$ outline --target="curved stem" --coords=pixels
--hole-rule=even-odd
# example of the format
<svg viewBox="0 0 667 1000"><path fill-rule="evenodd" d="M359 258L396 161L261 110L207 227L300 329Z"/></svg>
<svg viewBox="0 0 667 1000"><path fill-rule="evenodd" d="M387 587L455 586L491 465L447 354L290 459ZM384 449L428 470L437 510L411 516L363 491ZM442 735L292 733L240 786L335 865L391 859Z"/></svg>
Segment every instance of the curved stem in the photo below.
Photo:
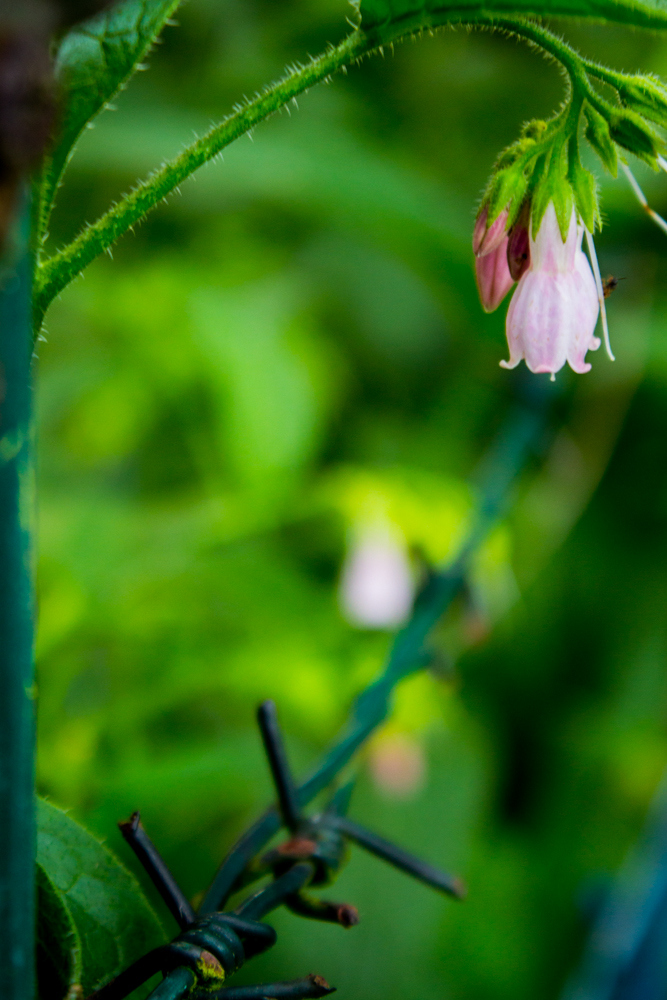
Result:
<svg viewBox="0 0 667 1000"><path fill-rule="evenodd" d="M574 90L578 90L606 118L610 110L614 110L612 105L601 97L592 87L587 75L589 64L568 44L547 29L533 22L520 18L516 19L500 18L484 18L477 21L508 31L533 43L554 57L568 73Z"/></svg>
<svg viewBox="0 0 667 1000"><path fill-rule="evenodd" d="M34 328L38 331L47 308L54 298L98 256L108 250L118 238L128 231L197 169L220 153L224 148L315 84L380 47L381 41L377 33L356 29L337 46L330 48L304 66L297 66L255 98L238 107L205 135L194 142L172 161L165 164L123 197L93 224L87 227L66 247L41 263L37 268L34 296ZM587 77L584 60L567 44L542 26L522 18L498 18L458 12L451 10L442 19L441 27L455 23L501 30L525 39L552 55L566 70L574 91L578 90L604 115L613 108L594 91ZM413 33L415 28L406 23L396 33L396 41Z"/></svg>
<svg viewBox="0 0 667 1000"><path fill-rule="evenodd" d="M373 48L373 43L362 31L354 31L337 46L331 48L305 66L296 67L250 102L235 109L233 113L188 147L172 161L168 162L139 184L93 224L87 227L65 248L44 261L37 270L34 297L34 327L38 330L48 305L92 260L109 249L118 238L125 233L199 167L213 158L232 142L290 102L294 98L343 67L357 60Z"/></svg>
<svg viewBox="0 0 667 1000"><path fill-rule="evenodd" d="M616 89L623 78L623 74L617 72L585 58L581 57L581 60L585 68L587 73L604 83Z"/></svg>

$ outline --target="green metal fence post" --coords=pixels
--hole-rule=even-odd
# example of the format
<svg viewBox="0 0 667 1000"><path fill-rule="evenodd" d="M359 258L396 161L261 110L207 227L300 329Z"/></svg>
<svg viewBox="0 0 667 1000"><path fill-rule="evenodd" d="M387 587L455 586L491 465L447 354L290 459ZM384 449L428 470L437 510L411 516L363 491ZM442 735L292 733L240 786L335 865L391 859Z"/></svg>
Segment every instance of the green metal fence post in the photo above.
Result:
<svg viewBox="0 0 667 1000"><path fill-rule="evenodd" d="M27 244L28 208L25 204L13 239L0 266L0 997L4 1000L31 1000L34 990L34 793L33 789L34 725L33 682L33 610L30 535L31 505L31 396L30 373L32 349L31 336L31 259Z"/></svg>

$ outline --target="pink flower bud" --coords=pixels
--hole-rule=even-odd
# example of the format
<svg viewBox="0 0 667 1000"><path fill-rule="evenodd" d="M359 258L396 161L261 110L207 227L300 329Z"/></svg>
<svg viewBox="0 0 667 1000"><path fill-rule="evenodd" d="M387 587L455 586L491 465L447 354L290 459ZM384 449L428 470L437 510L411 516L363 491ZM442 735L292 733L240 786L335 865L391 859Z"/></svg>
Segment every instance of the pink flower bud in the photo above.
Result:
<svg viewBox="0 0 667 1000"><path fill-rule="evenodd" d="M473 251L476 256L482 256L492 252L502 243L506 236L506 227L508 216L507 210L503 210L491 225L487 229L488 207L484 206L477 217L473 233Z"/></svg>
<svg viewBox="0 0 667 1000"><path fill-rule="evenodd" d="M581 248L583 227L578 225L573 208L567 238L563 243L553 203L550 201L536 235L530 237L530 265L521 278L508 310L506 330L510 353L509 361L500 361L502 367L515 368L522 358L533 373L556 373L567 362L575 372L584 373L590 370L591 365L585 361L587 350L597 350L601 342L594 335L599 309L596 287L589 263Z"/></svg>
<svg viewBox="0 0 667 1000"><path fill-rule="evenodd" d="M508 238L506 227L508 211L504 209L487 230L488 207L484 206L477 217L473 234L473 250L475 254L475 271L481 303L486 312L492 312L498 307L515 282L509 271L507 258Z"/></svg>
<svg viewBox="0 0 667 1000"><path fill-rule="evenodd" d="M491 252L475 257L475 271L481 303L486 312L493 312L500 304L514 284L508 265L507 254L508 238L506 234L501 243Z"/></svg>

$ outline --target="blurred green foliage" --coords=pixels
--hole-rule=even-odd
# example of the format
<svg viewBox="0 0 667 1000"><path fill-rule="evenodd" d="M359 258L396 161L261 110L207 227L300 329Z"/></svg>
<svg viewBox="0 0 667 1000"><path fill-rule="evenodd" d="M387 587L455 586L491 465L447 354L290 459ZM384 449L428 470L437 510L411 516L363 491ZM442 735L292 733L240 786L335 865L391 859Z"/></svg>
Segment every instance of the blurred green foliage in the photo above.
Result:
<svg viewBox="0 0 667 1000"><path fill-rule="evenodd" d="M378 671L391 641L383 632L352 629L338 610L337 585L348 542L371 506L390 518L419 558L446 559L463 535L474 503L474 471L515 396L516 377L501 370L504 309L485 317L477 301L469 243L475 206L496 153L516 136L524 119L548 115L560 101L562 81L554 68L523 46L489 34L458 31L403 44L304 96L292 113L275 117L208 167L64 293L47 316L47 340L38 345L39 546L39 788L101 835L131 865L114 824L137 808L188 894L201 891L233 838L264 805L271 791L252 716L260 698L277 699L296 770L303 771L341 725L353 695ZM601 187L607 223L597 245L603 272L625 277L609 306L616 365L597 354L587 377L559 374L552 430L519 484L512 511L479 555L467 597L441 627L439 674L409 679L398 694L395 716L366 753L351 814L438 864L462 871L471 886L467 902L454 905L356 852L335 893L360 907L361 925L348 933L278 913L279 946L241 973L249 981L321 972L348 998L498 1000L556 996L581 950L588 902L634 840L667 759L664 605L667 597L667 330L664 318L667 247L622 182ZM345 0L189 0L142 73L81 141L51 223L52 245L59 246L139 177L291 62L340 39L345 29ZM647 34L557 25L586 54L619 68L667 71L667 43ZM392 748L416 763L413 783L392 787L382 766ZM657 210L667 209L667 181L637 170Z"/></svg>

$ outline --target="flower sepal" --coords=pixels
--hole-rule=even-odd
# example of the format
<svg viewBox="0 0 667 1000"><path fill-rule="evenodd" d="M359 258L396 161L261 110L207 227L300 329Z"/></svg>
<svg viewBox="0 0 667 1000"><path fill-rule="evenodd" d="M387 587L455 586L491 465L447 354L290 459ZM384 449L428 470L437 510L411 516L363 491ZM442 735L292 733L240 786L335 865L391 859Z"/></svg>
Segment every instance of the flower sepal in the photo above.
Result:
<svg viewBox="0 0 667 1000"><path fill-rule="evenodd" d="M573 136L571 140L568 155L568 180L572 188L576 209L587 230L592 234L600 224L601 220L596 182L592 173L582 166L579 156L577 137Z"/></svg>
<svg viewBox="0 0 667 1000"><path fill-rule="evenodd" d="M510 229L521 209L528 187L528 180L523 159L500 169L492 175L482 205L487 208L488 216L488 226L492 225L502 212L507 212L506 228Z"/></svg>
<svg viewBox="0 0 667 1000"><path fill-rule="evenodd" d="M650 76L638 74L631 76L619 74L615 85L621 101L625 105L662 126L667 128L667 90L659 80Z"/></svg>
<svg viewBox="0 0 667 1000"><path fill-rule="evenodd" d="M657 170L658 169L657 158L664 149L664 143L662 139L646 121L640 115L629 109L616 111L609 117L609 127L611 139L620 146L627 150Z"/></svg>
<svg viewBox="0 0 667 1000"><path fill-rule="evenodd" d="M616 146L611 137L609 125L605 118L591 105L586 103L584 109L584 114L586 121L585 137L611 175L616 178L618 174L618 158Z"/></svg>
<svg viewBox="0 0 667 1000"><path fill-rule="evenodd" d="M531 223L533 232L538 232L547 208L551 204L555 212L563 242L567 239L574 202L574 196L571 184L565 174L565 163L563 146L559 144L551 149L540 177L538 168L534 176L540 178L536 181L531 203Z"/></svg>

